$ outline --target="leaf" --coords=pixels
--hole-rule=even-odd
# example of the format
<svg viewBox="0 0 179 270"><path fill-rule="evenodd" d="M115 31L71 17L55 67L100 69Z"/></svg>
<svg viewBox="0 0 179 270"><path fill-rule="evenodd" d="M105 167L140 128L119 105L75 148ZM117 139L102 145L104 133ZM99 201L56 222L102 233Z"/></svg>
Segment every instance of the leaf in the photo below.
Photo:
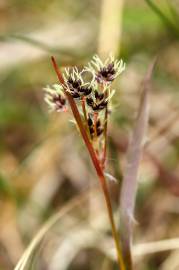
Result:
<svg viewBox="0 0 179 270"><path fill-rule="evenodd" d="M62 217L71 211L74 211L75 208L83 203L84 205L85 201L89 198L90 193L89 191L85 191L85 192L76 196L67 203L55 214L44 224L32 240L17 264L14 269L15 270L22 270L27 269L27 266L32 257L37 250L37 249L45 236L50 229L58 222L59 222Z"/></svg>
<svg viewBox="0 0 179 270"><path fill-rule="evenodd" d="M131 247L132 237L132 230L134 218L134 211L135 203L137 188L137 182L138 172L142 151L148 122L149 114L149 97L151 76L155 65L156 59L151 63L148 69L147 73L144 79L142 89L143 87L142 94L139 109L138 116L132 134L127 153L127 161L123 180L121 189L120 204L120 227L122 239L122 245L124 256L125 261L128 265L128 269L132 269Z"/></svg>
<svg viewBox="0 0 179 270"><path fill-rule="evenodd" d="M150 0L145 0L145 1L152 10L153 10L163 23L166 28L168 29L169 33L172 33L175 37L179 38L179 30L177 24L173 23L173 21L166 15L164 13L161 9L160 7L159 9L159 5L156 5L156 1Z"/></svg>

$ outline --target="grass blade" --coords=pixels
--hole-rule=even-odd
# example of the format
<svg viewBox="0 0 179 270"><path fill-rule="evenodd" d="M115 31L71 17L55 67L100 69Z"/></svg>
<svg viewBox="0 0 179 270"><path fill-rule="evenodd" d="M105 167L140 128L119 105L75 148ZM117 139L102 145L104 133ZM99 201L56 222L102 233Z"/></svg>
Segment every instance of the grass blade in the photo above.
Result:
<svg viewBox="0 0 179 270"><path fill-rule="evenodd" d="M178 38L179 38L179 30L177 26L177 25L174 24L163 12L156 4L155 1L149 0L145 0L145 1L148 5L156 14L157 15L158 15L161 20L166 28L168 29L169 33L171 33Z"/></svg>
<svg viewBox="0 0 179 270"><path fill-rule="evenodd" d="M137 119L129 145L127 156L127 162L121 189L120 204L120 224L121 236L124 259L127 265L127 269L132 269L131 245L132 239L132 232L135 201L137 188L137 182L138 170L143 146L143 142L148 122L149 96L150 84L152 72L155 64L154 60L151 65L150 65L143 83L143 88L139 110Z"/></svg>

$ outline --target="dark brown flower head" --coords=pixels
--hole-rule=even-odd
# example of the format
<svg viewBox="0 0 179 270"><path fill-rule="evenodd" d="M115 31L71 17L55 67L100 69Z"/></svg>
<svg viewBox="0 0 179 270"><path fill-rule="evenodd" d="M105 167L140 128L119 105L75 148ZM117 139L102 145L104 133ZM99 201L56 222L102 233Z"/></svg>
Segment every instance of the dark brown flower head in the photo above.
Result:
<svg viewBox="0 0 179 270"><path fill-rule="evenodd" d="M107 82L112 82L115 78L116 71L115 71L114 67L114 63L111 63L109 64L105 67L101 68L97 73L96 75L96 79L98 83L103 83L104 81Z"/></svg>
<svg viewBox="0 0 179 270"><path fill-rule="evenodd" d="M67 109L67 101L64 94L61 86L56 84L52 86L54 87L53 88L47 87L44 89L46 93L45 98L45 100L49 106L50 110L59 112L62 111L66 111Z"/></svg>
<svg viewBox="0 0 179 270"><path fill-rule="evenodd" d="M88 126L91 127L93 126L93 121L91 117L89 115L88 120Z"/></svg>
<svg viewBox="0 0 179 270"><path fill-rule="evenodd" d="M82 76L82 73L78 72L77 68L75 68L71 70L71 72L68 70L66 70L66 74L65 79L67 91L71 94L73 98L77 99L82 97L83 96L87 96L91 94L92 90L92 89L89 83L84 83Z"/></svg>
<svg viewBox="0 0 179 270"><path fill-rule="evenodd" d="M67 80L66 82L69 93L71 94L73 98L80 98L80 90L82 83L80 79L74 79L70 76Z"/></svg>
<svg viewBox="0 0 179 270"><path fill-rule="evenodd" d="M115 60L112 55L107 58L104 62L98 57L100 56L95 55L86 67L79 71L77 67L70 68L66 68L64 73L62 74L63 80L60 80L61 84L55 84L50 87L45 88L46 94L45 99L49 106L51 110L63 111L67 109L66 102L66 95L67 91L73 98L78 100L81 99L82 111L86 120L85 113L86 115L85 109L89 114L92 109L92 113L101 111L105 109L110 101L115 91L114 89L111 89L111 82L125 69L125 65L123 61ZM81 106L79 102L77 102L77 106Z"/></svg>
<svg viewBox="0 0 179 270"><path fill-rule="evenodd" d="M89 115L88 120L88 124L91 138L93 139L95 134L95 128L96 130L96 134L98 137L102 134L104 130L101 123L100 119L98 119L96 123L96 128L95 126L93 118L92 119Z"/></svg>
<svg viewBox="0 0 179 270"><path fill-rule="evenodd" d="M54 96L52 99L52 101L55 105L56 112L57 111L63 111L64 108L66 104L66 99L59 94L58 96Z"/></svg>
<svg viewBox="0 0 179 270"><path fill-rule="evenodd" d="M89 97L86 99L88 106L90 106L91 107L93 111L100 111L104 109L105 108L106 108L108 101L105 96L105 93L100 93L96 90L95 89L94 97Z"/></svg>
<svg viewBox="0 0 179 270"><path fill-rule="evenodd" d="M92 87L88 86L82 86L80 89L80 93L84 95L85 96L86 96L90 95L92 91Z"/></svg>
<svg viewBox="0 0 179 270"><path fill-rule="evenodd" d="M95 80L100 84L105 83L109 84L115 80L124 70L125 69L125 65L123 61L121 60L119 61L114 59L114 58L112 55L107 58L103 63L101 59L100 59L98 55L95 55L92 60L89 64L85 69L87 71L91 72L93 75L94 80Z"/></svg>

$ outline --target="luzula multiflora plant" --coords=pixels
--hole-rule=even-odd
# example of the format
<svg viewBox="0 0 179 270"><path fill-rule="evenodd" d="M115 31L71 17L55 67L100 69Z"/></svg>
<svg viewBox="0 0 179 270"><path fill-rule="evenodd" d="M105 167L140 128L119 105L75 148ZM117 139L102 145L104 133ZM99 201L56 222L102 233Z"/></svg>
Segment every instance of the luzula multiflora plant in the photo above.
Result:
<svg viewBox="0 0 179 270"><path fill-rule="evenodd" d="M110 197L105 177L106 156L107 142L108 116L111 111L110 104L111 104L111 100L115 92L112 88L112 82L125 70L125 65L122 60L119 61L110 56L104 63L96 54L90 63L80 71L76 67L69 69L65 69L65 73L61 73L53 56L52 59L52 63L55 71L58 77L59 83L49 87L49 86L45 88L45 101L48 103L50 110L60 112L66 112L69 106L70 107L76 123L90 156L97 173L101 185L105 200L114 240L117 253L118 264L120 270L126 270L122 254L120 243L120 238L115 225Z"/></svg>

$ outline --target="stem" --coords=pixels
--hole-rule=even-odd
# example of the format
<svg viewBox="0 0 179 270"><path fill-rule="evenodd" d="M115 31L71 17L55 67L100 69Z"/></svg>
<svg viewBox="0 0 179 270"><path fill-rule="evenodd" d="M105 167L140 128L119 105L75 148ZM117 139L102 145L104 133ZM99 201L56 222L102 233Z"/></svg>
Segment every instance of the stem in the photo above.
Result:
<svg viewBox="0 0 179 270"><path fill-rule="evenodd" d="M86 97L83 96L81 100L81 103L84 117L85 123L85 125L87 129L87 131L89 138L91 138L90 133L90 128L89 130L87 115L85 101L86 101Z"/></svg>
<svg viewBox="0 0 179 270"><path fill-rule="evenodd" d="M97 139L97 123L98 113L96 112L94 112L94 127L95 139Z"/></svg>
<svg viewBox="0 0 179 270"><path fill-rule="evenodd" d="M108 105L105 110L105 118L104 133L104 147L103 151L102 164L103 168L105 168L106 159L107 147L107 135L108 119Z"/></svg>
<svg viewBox="0 0 179 270"><path fill-rule="evenodd" d="M109 193L107 186L105 176L104 178L104 174L102 174L101 177L101 179L99 175L98 174L103 191L105 199L108 212L108 216L110 221L112 232L113 237L115 244L117 253L117 257L119 268L120 270L124 270L126 269L125 266L123 259L120 242L119 237L119 233L117 231L116 226L114 220L111 203Z"/></svg>
<svg viewBox="0 0 179 270"><path fill-rule="evenodd" d="M98 158L99 160L99 144L97 132L97 126L98 112L94 112L94 139L97 144L97 146L95 146L95 151Z"/></svg>
<svg viewBox="0 0 179 270"><path fill-rule="evenodd" d="M84 116L85 122L86 124L87 122L87 116L85 102L86 98L83 96L81 100L82 102L82 108Z"/></svg>
<svg viewBox="0 0 179 270"><path fill-rule="evenodd" d="M111 203L109 193L107 186L105 177L99 161L97 157L93 147L89 139L83 124L82 120L75 102L72 97L66 90L64 87L64 91L66 95L71 108L72 112L77 123L81 134L89 153L99 179L104 195L107 208L107 210L110 222L113 236L116 248L119 268L121 270L125 270L125 266L122 255L121 248L119 240L119 236L115 225L113 216ZM55 60L53 56L52 58L52 63L59 80L62 85L64 85L64 80Z"/></svg>
<svg viewBox="0 0 179 270"><path fill-rule="evenodd" d="M104 123L105 123L104 126L104 147L103 151L102 164L103 168L105 168L107 149L107 136L108 120L108 103L105 110ZM105 93L105 98L108 98L109 92L107 89ZM102 86L102 89L104 89L104 83Z"/></svg>

